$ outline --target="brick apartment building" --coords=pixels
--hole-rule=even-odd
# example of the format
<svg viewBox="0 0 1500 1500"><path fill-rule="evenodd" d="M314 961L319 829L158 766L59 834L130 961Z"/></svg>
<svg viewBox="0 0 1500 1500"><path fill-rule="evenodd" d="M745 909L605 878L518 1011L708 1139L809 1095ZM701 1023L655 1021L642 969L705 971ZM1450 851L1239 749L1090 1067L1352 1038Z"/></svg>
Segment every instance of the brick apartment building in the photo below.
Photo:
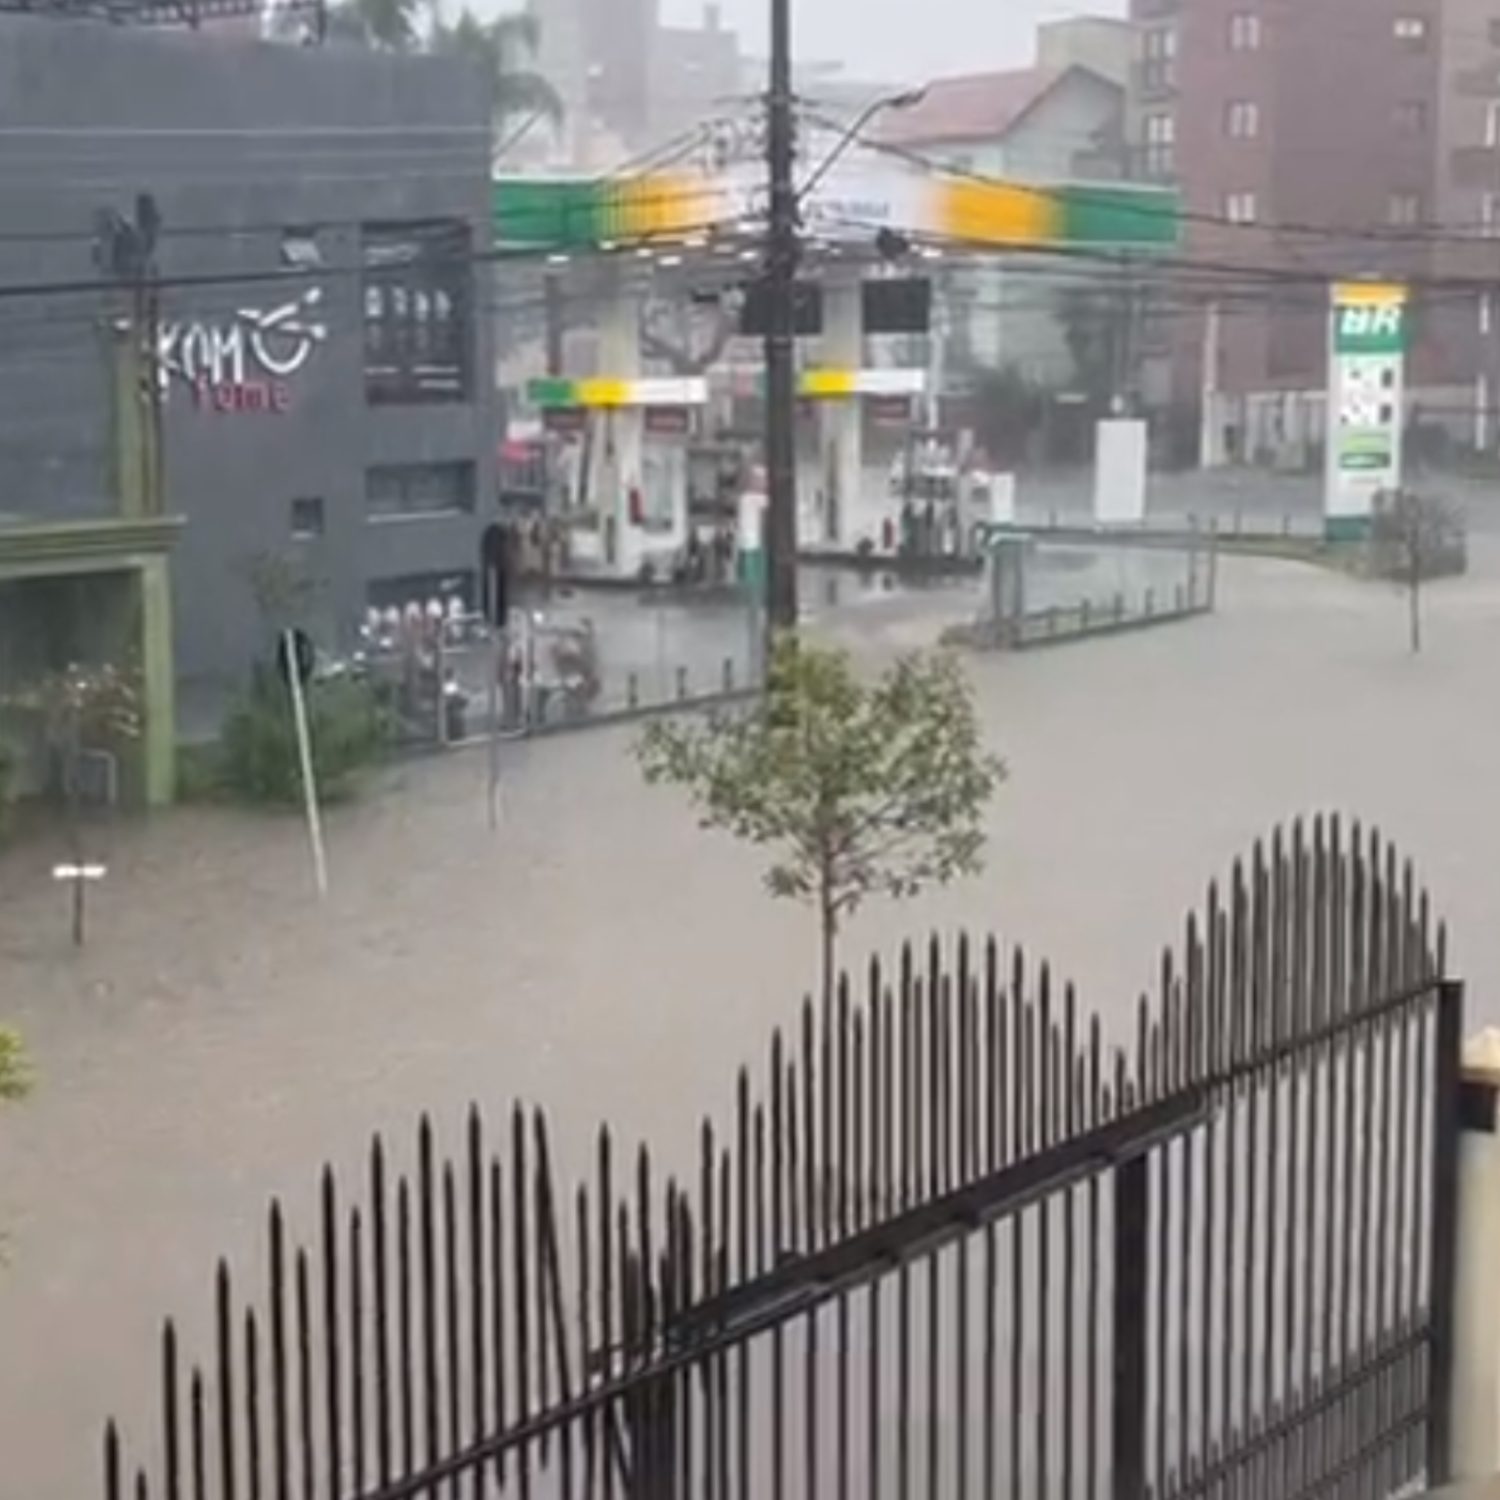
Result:
<svg viewBox="0 0 1500 1500"><path fill-rule="evenodd" d="M1148 406L1176 414L1179 439L1186 427L1211 461L1262 456L1293 463L1321 434L1326 361L1326 279L1373 276L1410 279L1416 289L1414 338L1408 387L1419 420L1442 425L1459 443L1494 446L1500 375L1500 307L1477 284L1500 268L1500 152L1500 6L1477 0L1131 0L1138 52L1131 85L1130 130L1141 175L1179 183L1187 216L1182 256L1195 267L1178 267L1152 295L1143 337L1142 388Z"/></svg>

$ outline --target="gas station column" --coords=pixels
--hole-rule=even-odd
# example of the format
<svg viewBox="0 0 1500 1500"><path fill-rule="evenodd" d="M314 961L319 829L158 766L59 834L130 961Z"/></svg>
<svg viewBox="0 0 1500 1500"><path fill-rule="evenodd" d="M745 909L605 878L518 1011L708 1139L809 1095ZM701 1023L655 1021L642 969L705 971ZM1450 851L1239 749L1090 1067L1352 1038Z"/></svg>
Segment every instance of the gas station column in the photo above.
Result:
<svg viewBox="0 0 1500 1500"><path fill-rule="evenodd" d="M609 570L621 574L633 573L639 565L642 535L636 510L643 504L643 442L644 412L639 405L624 404L591 411L589 490L601 518L603 558ZM635 381L643 372L640 333L645 289L629 268L614 260L603 267L598 347L598 376L609 381Z"/></svg>
<svg viewBox="0 0 1500 1500"><path fill-rule="evenodd" d="M814 493L822 498L807 537L816 542L842 544L855 531L860 511L863 476L863 407L861 395L851 394L846 397L819 401L819 469ZM823 289L823 332L818 363L822 368L858 372L864 365L864 341L862 280L855 274L827 280Z"/></svg>

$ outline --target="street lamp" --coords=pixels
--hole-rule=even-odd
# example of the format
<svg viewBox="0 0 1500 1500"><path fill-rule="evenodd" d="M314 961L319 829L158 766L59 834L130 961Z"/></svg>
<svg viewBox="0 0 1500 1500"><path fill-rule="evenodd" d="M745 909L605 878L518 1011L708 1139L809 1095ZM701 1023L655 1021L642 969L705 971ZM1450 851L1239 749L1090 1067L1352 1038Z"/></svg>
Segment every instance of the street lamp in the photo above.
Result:
<svg viewBox="0 0 1500 1500"><path fill-rule="evenodd" d="M767 143L769 207L765 280L767 315L764 349L765 364L767 504L765 530L767 624L772 635L795 628L798 618L796 567L797 498L796 491L795 279L798 256L798 205L830 171L870 120L882 110L909 107L924 98L924 91L911 91L875 100L863 110L799 190L794 180L795 140L791 64L790 0L770 0L770 52Z"/></svg>
<svg viewBox="0 0 1500 1500"><path fill-rule="evenodd" d="M798 203L806 200L860 136L865 127L879 114L889 111L893 112L914 108L926 100L928 89L922 87L875 99L868 104L845 130L833 147L798 190Z"/></svg>

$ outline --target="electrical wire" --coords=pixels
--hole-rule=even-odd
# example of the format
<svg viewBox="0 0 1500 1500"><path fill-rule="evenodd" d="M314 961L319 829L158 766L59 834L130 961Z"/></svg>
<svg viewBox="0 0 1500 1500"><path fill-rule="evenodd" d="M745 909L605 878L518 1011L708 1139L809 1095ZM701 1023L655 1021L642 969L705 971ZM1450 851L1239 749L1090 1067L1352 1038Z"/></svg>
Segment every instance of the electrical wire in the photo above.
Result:
<svg viewBox="0 0 1500 1500"><path fill-rule="evenodd" d="M919 151L857 131L854 139L873 152L901 160L931 174L989 187L1015 189L1044 198L1067 197L1071 201L1096 204L1134 218L1202 225L1244 234L1309 236L1343 241L1392 244L1415 243L1427 245L1438 243L1482 244L1486 236L1476 232L1487 228L1492 236L1500 225L1432 223L1412 226L1372 226L1350 227L1285 220L1243 222L1229 217L1187 209L1179 203L1167 206L1158 203L1129 201L1130 191L1147 185L1124 179L1117 184L1070 184L1051 187L982 173L964 166L943 163ZM829 129L839 128L835 120L812 116Z"/></svg>

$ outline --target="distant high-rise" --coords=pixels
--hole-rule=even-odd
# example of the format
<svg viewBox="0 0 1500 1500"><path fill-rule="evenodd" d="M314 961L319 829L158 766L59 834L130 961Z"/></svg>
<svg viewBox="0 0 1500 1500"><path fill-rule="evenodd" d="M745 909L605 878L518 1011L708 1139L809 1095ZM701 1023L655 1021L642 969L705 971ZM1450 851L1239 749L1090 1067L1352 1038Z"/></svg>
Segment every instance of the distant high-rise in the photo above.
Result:
<svg viewBox="0 0 1500 1500"><path fill-rule="evenodd" d="M634 147L641 145L649 127L653 52L659 27L659 0L534 0L541 31L543 67L559 89L574 120L569 132L576 153L583 156L586 133L598 129Z"/></svg>

